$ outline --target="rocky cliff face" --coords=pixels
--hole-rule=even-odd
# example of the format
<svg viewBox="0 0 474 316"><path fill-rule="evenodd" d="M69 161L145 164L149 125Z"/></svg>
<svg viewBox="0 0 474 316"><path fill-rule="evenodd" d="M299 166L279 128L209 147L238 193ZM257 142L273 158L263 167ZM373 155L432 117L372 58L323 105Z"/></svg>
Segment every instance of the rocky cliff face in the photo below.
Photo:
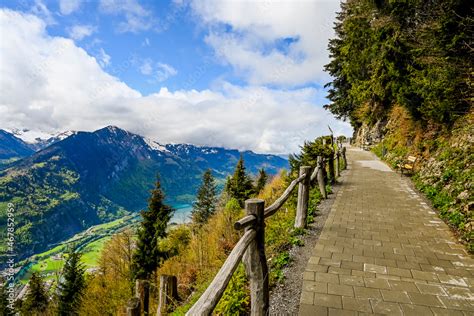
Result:
<svg viewBox="0 0 474 316"><path fill-rule="evenodd" d="M355 146L361 146L365 144L373 145L377 144L382 141L386 131L387 120L378 120L375 124L370 126L366 123L363 123L363 125L354 131L353 142Z"/></svg>

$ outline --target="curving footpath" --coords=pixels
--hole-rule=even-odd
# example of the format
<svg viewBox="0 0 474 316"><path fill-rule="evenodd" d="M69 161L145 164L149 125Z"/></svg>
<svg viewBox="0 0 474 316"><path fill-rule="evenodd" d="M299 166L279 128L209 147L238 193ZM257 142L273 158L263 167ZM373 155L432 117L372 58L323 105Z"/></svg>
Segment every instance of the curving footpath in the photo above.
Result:
<svg viewBox="0 0 474 316"><path fill-rule="evenodd" d="M348 154L349 166L341 178L342 184L320 237L314 249L303 276L303 288L300 301L299 315L364 315L368 314L411 315L474 315L474 259L456 239L450 229L411 187L408 179L393 171L371 153L349 147Z"/></svg>

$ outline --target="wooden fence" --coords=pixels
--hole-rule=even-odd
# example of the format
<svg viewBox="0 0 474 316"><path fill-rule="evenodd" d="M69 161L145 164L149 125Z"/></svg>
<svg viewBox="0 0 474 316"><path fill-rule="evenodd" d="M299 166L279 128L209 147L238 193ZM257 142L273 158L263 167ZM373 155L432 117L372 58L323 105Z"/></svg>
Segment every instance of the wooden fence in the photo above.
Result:
<svg viewBox="0 0 474 316"><path fill-rule="evenodd" d="M251 315L268 315L269 307L269 272L265 250L265 218L275 214L287 200L298 185L298 192L295 228L304 228L307 224L307 215L310 186L317 181L322 198L327 198L325 179L326 165L327 163L330 179L334 180L341 172L341 158L347 167L345 148L339 146L333 158L325 160L318 156L317 164L314 168L310 166L300 166L299 177L292 181L280 197L267 208L263 199L250 199L245 201L246 216L235 223L233 228L245 231L209 286L199 299L185 315L210 315L218 303L240 262L242 261L250 283L251 309ZM146 305L145 314L148 314L148 298L131 298L127 310L127 316L140 315L144 302ZM169 285L162 285L160 289L160 301L157 316L165 315L167 308L167 299L170 295ZM164 280L162 275L160 283L168 284L168 279Z"/></svg>

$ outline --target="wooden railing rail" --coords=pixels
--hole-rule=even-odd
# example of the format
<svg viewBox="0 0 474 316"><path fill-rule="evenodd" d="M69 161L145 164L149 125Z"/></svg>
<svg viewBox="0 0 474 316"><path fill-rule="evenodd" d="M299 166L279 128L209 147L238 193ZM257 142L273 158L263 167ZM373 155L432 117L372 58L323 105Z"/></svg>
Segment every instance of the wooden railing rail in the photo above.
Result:
<svg viewBox="0 0 474 316"><path fill-rule="evenodd" d="M246 250L250 244L255 238L257 232L253 229L246 231L234 248L213 280L206 290L199 299L187 313L186 315L210 315L219 301L223 294L231 278L242 258Z"/></svg>
<svg viewBox="0 0 474 316"><path fill-rule="evenodd" d="M301 175L297 178L298 179L293 180L287 188L279 198L272 204L269 207L265 208L264 215L266 217L268 217L274 214L286 201L289 197L294 188L302 181L306 178L306 173L305 173Z"/></svg>

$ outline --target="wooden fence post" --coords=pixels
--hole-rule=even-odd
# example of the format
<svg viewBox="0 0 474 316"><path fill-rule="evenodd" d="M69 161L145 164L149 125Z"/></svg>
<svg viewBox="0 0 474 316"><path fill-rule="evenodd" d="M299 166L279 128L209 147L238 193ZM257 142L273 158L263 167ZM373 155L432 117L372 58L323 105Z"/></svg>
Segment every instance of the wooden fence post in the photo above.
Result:
<svg viewBox="0 0 474 316"><path fill-rule="evenodd" d="M309 198L310 183L311 167L309 166L301 166L299 172L299 177L306 173L306 176L303 181L300 182L298 188L298 195L296 215L295 224L295 228L306 228L306 222L308 206Z"/></svg>
<svg viewBox="0 0 474 316"><path fill-rule="evenodd" d="M336 152L336 174L335 172L336 178L340 176L340 153L338 149Z"/></svg>
<svg viewBox="0 0 474 316"><path fill-rule="evenodd" d="M141 310L143 311L143 315L148 315L149 311L149 282L146 280L142 280L138 279L136 280L135 289L135 295L140 301Z"/></svg>
<svg viewBox="0 0 474 316"><path fill-rule="evenodd" d="M157 311L157 316L162 316L167 315L169 307L169 303L178 298L177 291L177 280L176 276L166 275L160 275L159 301L159 305Z"/></svg>
<svg viewBox="0 0 474 316"><path fill-rule="evenodd" d="M327 199L327 195L325 182L324 175L324 165L323 158L320 156L318 156L317 161L319 168L319 170L317 176L317 180L320 191L321 194L324 199Z"/></svg>
<svg viewBox="0 0 474 316"><path fill-rule="evenodd" d="M264 234L264 200L258 199L250 199L245 201L245 207L247 215L254 215L256 218L256 224L252 227L247 227L246 230L255 229L256 233L256 237L249 245L244 255L243 260L246 272L250 282L251 304L251 315L260 315L264 316L268 314L269 306L269 281L267 261L265 253Z"/></svg>
<svg viewBox="0 0 474 316"><path fill-rule="evenodd" d="M347 164L346 151L346 147L342 147L342 155L344 163L344 169L347 169Z"/></svg>
<svg viewBox="0 0 474 316"><path fill-rule="evenodd" d="M335 157L334 152L331 156L331 157L328 162L329 164L329 171L330 183L334 183L335 181L335 172L334 159Z"/></svg>
<svg viewBox="0 0 474 316"><path fill-rule="evenodd" d="M127 316L139 316L141 315L140 308L140 300L136 297L132 297L128 302L126 310L127 312Z"/></svg>

